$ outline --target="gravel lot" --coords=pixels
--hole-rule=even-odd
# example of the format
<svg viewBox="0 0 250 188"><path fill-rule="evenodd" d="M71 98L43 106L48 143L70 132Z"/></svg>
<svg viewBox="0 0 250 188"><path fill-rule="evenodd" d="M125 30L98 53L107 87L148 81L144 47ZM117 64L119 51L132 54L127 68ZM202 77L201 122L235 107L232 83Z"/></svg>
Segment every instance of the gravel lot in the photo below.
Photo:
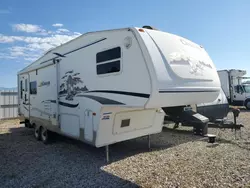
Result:
<svg viewBox="0 0 250 188"><path fill-rule="evenodd" d="M17 120L4 121L0 122L0 187L189 187L250 187L250 112L242 110L238 121L246 126L242 130L242 139L237 134L237 139L234 138L234 133L230 130L223 130L209 129L209 133L214 133L218 135L217 144L212 145L207 143L207 139L197 136L192 135L191 128L181 127L176 130L169 128L164 128L162 133L151 136L151 144L152 150L148 152L147 145L147 141L146 137L115 144L110 147L110 154L111 164L105 163L105 152L104 148L95 148L74 140L57 135L52 144L46 145L35 140L32 129L28 129L18 124ZM231 113L228 118L232 118Z"/></svg>

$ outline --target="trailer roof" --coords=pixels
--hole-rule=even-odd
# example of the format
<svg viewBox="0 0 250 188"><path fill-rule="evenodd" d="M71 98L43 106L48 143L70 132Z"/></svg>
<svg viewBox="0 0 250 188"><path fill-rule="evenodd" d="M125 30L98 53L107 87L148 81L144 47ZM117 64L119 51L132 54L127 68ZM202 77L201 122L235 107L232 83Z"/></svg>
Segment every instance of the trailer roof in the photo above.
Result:
<svg viewBox="0 0 250 188"><path fill-rule="evenodd" d="M52 49L50 49L46 52L39 58L29 65L24 68L17 73L20 74L27 72L34 70L32 69L28 69L34 66L40 60L47 55L50 54L55 51L66 45L67 45L78 39L86 36L87 35L94 33L106 32L111 31L117 31L127 29L136 28L134 27L127 27L125 28L113 29L109 30L105 30L89 32L83 34L71 40L56 47ZM55 55L55 57L51 59L46 60L44 61L49 61L58 57L60 57L59 55ZM36 69L40 67L38 66L36 67L33 68ZM40 66L40 63L39 64Z"/></svg>

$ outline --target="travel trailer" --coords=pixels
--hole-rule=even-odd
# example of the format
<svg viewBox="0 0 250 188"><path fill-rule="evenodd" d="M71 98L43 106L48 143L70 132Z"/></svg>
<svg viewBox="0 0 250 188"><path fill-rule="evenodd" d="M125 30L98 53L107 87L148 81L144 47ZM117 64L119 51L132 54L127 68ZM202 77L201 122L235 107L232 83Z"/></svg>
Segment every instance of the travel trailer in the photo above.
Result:
<svg viewBox="0 0 250 188"><path fill-rule="evenodd" d="M19 104L19 113L24 118L26 123L35 126L35 137L46 143L49 137L49 131L56 132L82 141L98 147L106 146L107 151L110 144L142 136L150 135L161 132L165 113L162 109L167 113L169 107L177 107L182 108L187 105L214 101L220 92L220 81L215 66L203 47L181 37L157 30L142 28L125 28L120 29L86 33L77 38L49 51L29 66L18 72Z"/></svg>
<svg viewBox="0 0 250 188"><path fill-rule="evenodd" d="M250 84L244 83L243 84L243 80L248 79L250 78L250 77L244 77L245 74L246 76L246 71L244 70L240 70L233 69L229 70L222 70L218 71L219 79L220 77L221 86L227 98L229 103L233 105L240 106L245 106L249 111L250 107Z"/></svg>

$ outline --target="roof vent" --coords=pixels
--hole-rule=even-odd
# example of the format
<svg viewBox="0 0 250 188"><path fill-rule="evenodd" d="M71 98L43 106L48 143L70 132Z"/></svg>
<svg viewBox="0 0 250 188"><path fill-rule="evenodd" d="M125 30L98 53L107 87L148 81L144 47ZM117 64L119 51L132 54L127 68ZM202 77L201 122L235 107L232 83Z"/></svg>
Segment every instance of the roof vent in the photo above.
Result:
<svg viewBox="0 0 250 188"><path fill-rule="evenodd" d="M146 25L142 27L142 28L154 30L159 30L151 26Z"/></svg>

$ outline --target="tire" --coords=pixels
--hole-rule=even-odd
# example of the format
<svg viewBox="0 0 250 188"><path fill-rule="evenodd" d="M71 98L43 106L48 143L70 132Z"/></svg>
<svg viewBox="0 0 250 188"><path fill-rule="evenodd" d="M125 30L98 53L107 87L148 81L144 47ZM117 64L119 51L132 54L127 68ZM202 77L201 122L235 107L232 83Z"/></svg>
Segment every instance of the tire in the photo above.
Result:
<svg viewBox="0 0 250 188"><path fill-rule="evenodd" d="M26 118L24 123L26 128L30 128L30 125L28 120Z"/></svg>
<svg viewBox="0 0 250 188"><path fill-rule="evenodd" d="M36 139L36 140L40 141L41 139L41 130L40 126L38 126L34 125L34 135Z"/></svg>
<svg viewBox="0 0 250 188"><path fill-rule="evenodd" d="M45 129L47 128L41 127L41 139L44 144L48 144L49 142L49 132L50 134L49 130Z"/></svg>
<svg viewBox="0 0 250 188"><path fill-rule="evenodd" d="M250 110L250 100L246 100L248 101L245 101L245 106L247 110Z"/></svg>
<svg viewBox="0 0 250 188"><path fill-rule="evenodd" d="M29 123L29 120L25 120L25 127L28 128L33 128L35 126L31 125L30 121Z"/></svg>

